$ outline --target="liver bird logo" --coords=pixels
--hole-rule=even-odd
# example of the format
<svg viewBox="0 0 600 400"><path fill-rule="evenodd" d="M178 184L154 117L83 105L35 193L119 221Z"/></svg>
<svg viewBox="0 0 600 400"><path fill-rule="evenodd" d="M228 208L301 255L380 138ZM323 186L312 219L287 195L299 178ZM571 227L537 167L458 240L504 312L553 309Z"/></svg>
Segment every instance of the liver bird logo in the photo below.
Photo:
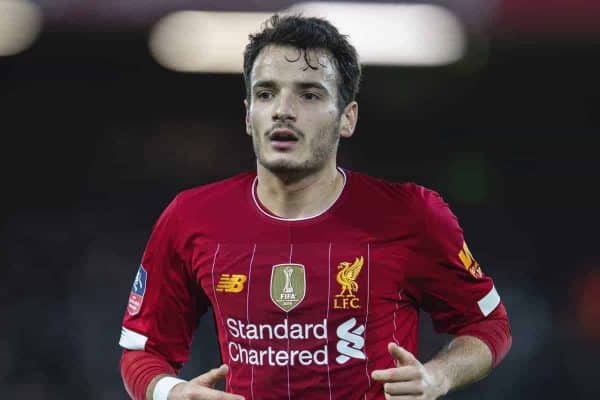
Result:
<svg viewBox="0 0 600 400"><path fill-rule="evenodd" d="M362 256L359 257L357 257L353 263L347 262L341 262L337 267L339 271L336 277L337 282L341 285L341 292L335 297L340 297L344 296L351 297L355 297L355 294L358 290L358 284L355 282L361 270L364 263L364 260Z"/></svg>

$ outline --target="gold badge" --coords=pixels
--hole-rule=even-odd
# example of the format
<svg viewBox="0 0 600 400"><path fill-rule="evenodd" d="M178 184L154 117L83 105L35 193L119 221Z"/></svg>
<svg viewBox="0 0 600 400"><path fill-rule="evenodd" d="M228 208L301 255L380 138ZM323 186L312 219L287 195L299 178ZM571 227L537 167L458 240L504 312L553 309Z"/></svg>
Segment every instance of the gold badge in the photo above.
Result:
<svg viewBox="0 0 600 400"><path fill-rule="evenodd" d="M335 280L340 284L341 288L340 293L334 297L333 308L336 309L346 309L351 308L356 309L360 308L359 299L356 295L359 287L356 281L364 263L364 258L361 256L356 258L353 263L347 262L342 262L337 266L338 272Z"/></svg>
<svg viewBox="0 0 600 400"><path fill-rule="evenodd" d="M242 274L222 274L218 283L216 287L216 292L236 293L240 293L244 288L244 284L247 280L247 276Z"/></svg>
<svg viewBox="0 0 600 400"><path fill-rule="evenodd" d="M480 266L476 260L473 257L466 243L467 242L463 242L463 246L458 255L464 266L470 274L477 278L481 278L483 274Z"/></svg>
<svg viewBox="0 0 600 400"><path fill-rule="evenodd" d="M270 289L271 301L284 311L288 312L294 308L304 299L306 290L306 282L304 266L300 264L280 264L272 266Z"/></svg>

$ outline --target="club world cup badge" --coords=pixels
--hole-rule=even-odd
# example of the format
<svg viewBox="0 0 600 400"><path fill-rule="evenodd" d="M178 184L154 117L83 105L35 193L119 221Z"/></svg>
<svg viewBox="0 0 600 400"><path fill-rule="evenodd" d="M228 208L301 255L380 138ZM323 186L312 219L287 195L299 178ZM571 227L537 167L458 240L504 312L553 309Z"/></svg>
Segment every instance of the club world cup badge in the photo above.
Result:
<svg viewBox="0 0 600 400"><path fill-rule="evenodd" d="M270 295L274 304L284 311L289 312L304 300L306 289L306 283L305 270L302 264L279 264L272 267L270 287Z"/></svg>
<svg viewBox="0 0 600 400"><path fill-rule="evenodd" d="M141 308L146 288L147 276L147 272L141 264L134 279L134 280L128 302L127 311L130 315L134 315L138 314Z"/></svg>

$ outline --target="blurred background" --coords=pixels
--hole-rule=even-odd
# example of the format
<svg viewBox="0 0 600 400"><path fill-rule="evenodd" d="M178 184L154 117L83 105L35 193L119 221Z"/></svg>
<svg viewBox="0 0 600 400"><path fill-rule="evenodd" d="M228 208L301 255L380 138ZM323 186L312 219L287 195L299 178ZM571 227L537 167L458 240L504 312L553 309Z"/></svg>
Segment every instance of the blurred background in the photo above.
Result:
<svg viewBox="0 0 600 400"><path fill-rule="evenodd" d="M250 139L245 135L240 44L268 13L296 8L332 18L357 46L364 62L364 78L359 96L360 116L355 136L341 144L340 165L397 181L414 181L441 192L459 218L470 247L486 273L493 277L511 318L514 344L505 361L484 381L448 396L452 399L600 399L599 359L600 355L600 162L596 137L600 132L600 2L591 0L451 0L440 2L335 3L295 4L291 1L91 0L0 0L0 116L3 210L0 293L0 391L6 399L127 399L118 370L120 324L143 249L157 216L178 191L254 168ZM187 379L219 363L210 314L206 315L197 331L192 358L181 373ZM427 360L448 338L434 334L428 317L424 314L420 357Z"/></svg>

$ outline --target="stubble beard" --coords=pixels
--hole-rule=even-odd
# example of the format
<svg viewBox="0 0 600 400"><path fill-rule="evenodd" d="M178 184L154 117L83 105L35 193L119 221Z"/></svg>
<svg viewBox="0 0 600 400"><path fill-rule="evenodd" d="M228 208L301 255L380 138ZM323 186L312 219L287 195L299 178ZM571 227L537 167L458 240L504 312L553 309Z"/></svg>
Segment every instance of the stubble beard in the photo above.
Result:
<svg viewBox="0 0 600 400"><path fill-rule="evenodd" d="M266 160L261 149L263 145L268 144L267 136L256 137L254 129L252 135L253 146L257 161L263 167L287 182L291 182L296 181L313 174L323 169L328 161L337 151L339 140L339 122L321 131L309 144L309 157L301 161L295 161L287 159L279 159L272 161ZM306 139L306 134L301 136Z"/></svg>

